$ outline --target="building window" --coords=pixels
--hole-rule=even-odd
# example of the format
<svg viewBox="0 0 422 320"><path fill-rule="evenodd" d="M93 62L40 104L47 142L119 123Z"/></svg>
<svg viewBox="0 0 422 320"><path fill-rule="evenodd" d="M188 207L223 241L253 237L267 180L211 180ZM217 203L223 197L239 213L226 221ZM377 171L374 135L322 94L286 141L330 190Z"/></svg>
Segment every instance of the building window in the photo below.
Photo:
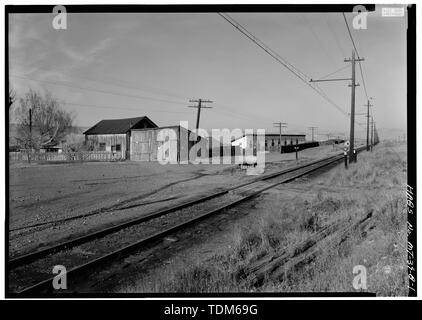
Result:
<svg viewBox="0 0 422 320"><path fill-rule="evenodd" d="M111 148L112 152L117 152L121 151L121 144L116 144L118 145L113 145Z"/></svg>
<svg viewBox="0 0 422 320"><path fill-rule="evenodd" d="M296 139L296 144L298 144L298 139Z"/></svg>
<svg viewBox="0 0 422 320"><path fill-rule="evenodd" d="M293 139L291 139L290 144L291 145L293 145Z"/></svg>
<svg viewBox="0 0 422 320"><path fill-rule="evenodd" d="M279 138L278 143L279 146L281 144L281 140Z"/></svg>
<svg viewBox="0 0 422 320"><path fill-rule="evenodd" d="M106 149L106 143L100 143L99 146L99 151L105 151Z"/></svg>
<svg viewBox="0 0 422 320"><path fill-rule="evenodd" d="M272 139L272 146L274 146L274 139Z"/></svg>
<svg viewBox="0 0 422 320"><path fill-rule="evenodd" d="M267 140L265 140L265 148L267 148Z"/></svg>
<svg viewBox="0 0 422 320"><path fill-rule="evenodd" d="M284 140L284 144L286 147L287 143L287 140Z"/></svg>

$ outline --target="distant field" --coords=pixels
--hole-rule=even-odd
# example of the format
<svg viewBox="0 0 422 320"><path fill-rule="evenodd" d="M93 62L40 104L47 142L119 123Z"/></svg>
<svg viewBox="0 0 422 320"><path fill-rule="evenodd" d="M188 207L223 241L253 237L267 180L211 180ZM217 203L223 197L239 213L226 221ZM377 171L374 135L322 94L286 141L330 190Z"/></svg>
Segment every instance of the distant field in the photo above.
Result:
<svg viewBox="0 0 422 320"><path fill-rule="evenodd" d="M353 268L358 265L365 266L367 274L367 291L382 296L407 296L406 206L405 199L407 164L406 145L394 143L381 143L371 152L362 152L358 157L358 163L350 165L347 171L342 164L322 174L309 177L269 190L249 204L237 210L248 210L248 215L201 244L186 249L186 254L174 259L163 262L163 266L147 275L138 275L115 290L122 292L352 292L356 292L353 286ZM257 283L249 269L268 257L276 256L281 254L291 257L280 268L270 271L264 281ZM348 226L359 225L358 229L343 229L309 247L301 245L309 239L316 238L326 227L337 223ZM364 229L358 223L370 211L373 215ZM314 248L318 254L312 255Z"/></svg>

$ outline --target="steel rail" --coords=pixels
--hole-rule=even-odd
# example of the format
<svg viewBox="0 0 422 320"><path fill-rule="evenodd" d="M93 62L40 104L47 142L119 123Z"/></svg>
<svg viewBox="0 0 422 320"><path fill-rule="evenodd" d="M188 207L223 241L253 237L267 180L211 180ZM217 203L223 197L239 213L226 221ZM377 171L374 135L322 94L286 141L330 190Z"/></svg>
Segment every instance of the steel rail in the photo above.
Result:
<svg viewBox="0 0 422 320"><path fill-rule="evenodd" d="M136 242L119 249L73 268L67 272L67 276L76 277L99 265L103 264L120 256L127 254L136 250L168 235L190 226L207 218L257 196L263 192L278 185L289 182L317 170L343 159L343 155L337 155L323 159L304 166L296 167L296 170L289 170L289 172L296 171L313 165L317 165L307 170L299 172L294 175L281 180L264 187L259 190L226 204L188 220L153 234ZM35 293L51 288L51 283L54 277L52 277L26 288L18 292L19 295L27 295L31 296ZM359 152L366 148L365 146L355 149ZM278 175L270 175L274 177ZM261 179L256 182L264 179Z"/></svg>
<svg viewBox="0 0 422 320"><path fill-rule="evenodd" d="M232 191L257 182L274 178L278 176L304 168L338 156L337 154L326 158L317 160L303 165L285 169L275 173L266 175L248 182L217 192L213 194L180 204L169 208L146 214L141 217L137 218L106 228L78 237L54 245L43 249L10 259L8 262L8 266L9 270L34 261L38 259L61 250L69 249L73 247L84 243L124 229L134 225L142 223L153 219L194 205L203 202L222 196Z"/></svg>

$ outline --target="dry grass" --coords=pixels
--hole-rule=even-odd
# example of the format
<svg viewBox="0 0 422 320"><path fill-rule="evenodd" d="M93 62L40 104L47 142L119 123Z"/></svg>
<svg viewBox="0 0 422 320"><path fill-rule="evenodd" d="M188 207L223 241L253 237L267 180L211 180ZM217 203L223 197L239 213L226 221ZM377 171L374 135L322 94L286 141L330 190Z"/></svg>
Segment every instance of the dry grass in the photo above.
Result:
<svg viewBox="0 0 422 320"><path fill-rule="evenodd" d="M406 151L402 145L384 145L377 146L374 152L360 154L358 164L352 164L347 171L340 165L324 175L314 179L310 184L316 187L330 187L334 192L322 191L314 192L310 200L304 200L300 196L287 203L277 199L264 210L260 209L259 218L254 215L245 219L233 232L230 247L220 254L214 256L206 261L199 261L188 264L181 262L173 264L147 281L142 281L120 289L125 292L252 292L256 291L297 292L326 292L355 291L352 286L354 275L352 271L355 265L363 265L367 268L368 282L368 290L382 296L407 295L405 186L406 180ZM369 210L375 210L376 214L373 219L374 228L363 235L355 233L340 245L328 248L312 262L294 271L287 273L284 281L267 281L258 287L246 279L238 277L239 272L261 257L272 252L289 249L304 240L324 226L339 219L354 220ZM350 192L338 192L339 188Z"/></svg>
<svg viewBox="0 0 422 320"><path fill-rule="evenodd" d="M376 188L404 187L406 183L407 162L406 145L394 145L390 143L381 144L374 152L365 152L358 155L358 162L350 165L348 170L344 170L339 167L331 171L329 176L323 180L319 179L319 183L331 186L346 186Z"/></svg>

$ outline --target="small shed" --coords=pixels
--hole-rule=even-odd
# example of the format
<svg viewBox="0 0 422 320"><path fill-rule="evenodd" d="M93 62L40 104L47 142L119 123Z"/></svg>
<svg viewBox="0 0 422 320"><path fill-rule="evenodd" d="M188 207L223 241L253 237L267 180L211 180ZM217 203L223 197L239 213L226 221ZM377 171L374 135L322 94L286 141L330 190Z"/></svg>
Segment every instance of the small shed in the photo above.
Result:
<svg viewBox="0 0 422 320"><path fill-rule="evenodd" d="M131 118L102 120L84 132L85 140L92 142L95 150L112 152L121 155L121 158L126 159L130 159L131 135L131 130L136 129L157 128L158 126L146 116Z"/></svg>

